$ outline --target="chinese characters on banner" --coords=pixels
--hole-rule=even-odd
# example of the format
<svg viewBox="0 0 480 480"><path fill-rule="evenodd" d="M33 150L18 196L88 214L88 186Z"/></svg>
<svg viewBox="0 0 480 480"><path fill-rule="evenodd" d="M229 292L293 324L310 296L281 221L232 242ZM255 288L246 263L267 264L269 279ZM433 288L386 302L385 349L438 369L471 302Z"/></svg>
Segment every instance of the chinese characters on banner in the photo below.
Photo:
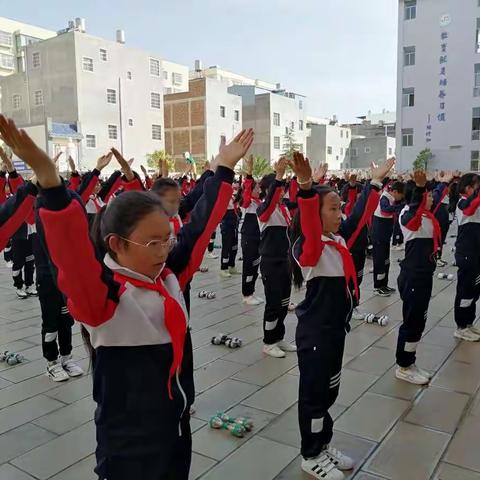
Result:
<svg viewBox="0 0 480 480"><path fill-rule="evenodd" d="M432 115L428 114L427 121L425 136L425 140L427 144L431 142L432 131L431 116Z"/></svg>
<svg viewBox="0 0 480 480"><path fill-rule="evenodd" d="M448 79L447 80L448 48L448 31L442 31L440 35L441 42L440 47L440 53L439 62L440 66L439 83L439 92L438 96L439 100L439 112L437 115L437 120L440 122L446 122L446 102Z"/></svg>

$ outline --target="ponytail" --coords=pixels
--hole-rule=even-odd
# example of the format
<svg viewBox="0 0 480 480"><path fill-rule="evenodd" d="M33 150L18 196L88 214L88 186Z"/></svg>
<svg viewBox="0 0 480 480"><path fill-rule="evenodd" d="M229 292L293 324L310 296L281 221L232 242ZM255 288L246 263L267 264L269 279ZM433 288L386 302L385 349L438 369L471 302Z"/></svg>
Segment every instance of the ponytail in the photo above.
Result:
<svg viewBox="0 0 480 480"><path fill-rule="evenodd" d="M292 273L292 278L294 286L299 290L303 284L304 280L301 268L295 258L293 251L296 243L301 236L300 214L298 209L292 221L289 234L290 238L291 247L289 251L290 270Z"/></svg>

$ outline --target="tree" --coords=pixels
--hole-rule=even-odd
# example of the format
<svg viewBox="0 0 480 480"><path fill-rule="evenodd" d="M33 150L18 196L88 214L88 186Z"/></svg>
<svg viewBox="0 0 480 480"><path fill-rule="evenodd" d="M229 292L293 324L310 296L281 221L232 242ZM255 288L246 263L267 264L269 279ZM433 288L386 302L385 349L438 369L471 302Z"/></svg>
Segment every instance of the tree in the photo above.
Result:
<svg viewBox="0 0 480 480"><path fill-rule="evenodd" d="M254 158L253 165L253 177L258 179L259 178L263 177L263 176L273 172L273 169L269 161L264 158L259 156L255 156Z"/></svg>
<svg viewBox="0 0 480 480"><path fill-rule="evenodd" d="M295 143L295 136L293 128L288 128L286 134L285 132L284 139L282 156L289 160L293 159L293 153L301 150L301 144Z"/></svg>
<svg viewBox="0 0 480 480"><path fill-rule="evenodd" d="M163 160L167 162L168 170L170 171L174 170L175 166L175 162L173 158L167 153L163 150L157 150L152 153L146 155L148 167L155 170L159 170L160 161Z"/></svg>
<svg viewBox="0 0 480 480"><path fill-rule="evenodd" d="M414 170L422 170L426 171L427 169L429 160L433 157L432 156L431 149L427 148L421 151L420 151L416 159L413 163L413 166L412 164Z"/></svg>

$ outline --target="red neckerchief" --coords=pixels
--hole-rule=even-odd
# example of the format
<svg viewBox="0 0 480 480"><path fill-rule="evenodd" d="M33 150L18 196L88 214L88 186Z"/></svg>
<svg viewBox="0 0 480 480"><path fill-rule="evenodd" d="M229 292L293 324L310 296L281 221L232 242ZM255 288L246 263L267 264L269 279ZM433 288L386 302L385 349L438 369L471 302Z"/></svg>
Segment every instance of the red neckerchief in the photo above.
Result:
<svg viewBox="0 0 480 480"><path fill-rule="evenodd" d="M436 254L440 250L441 246L442 238L440 225L434 214L430 211L426 210L424 206L426 203L427 192L423 193L423 198L421 206L422 210L422 215L428 218L432 221L433 229L433 242L434 246L433 250L433 254Z"/></svg>
<svg viewBox="0 0 480 480"><path fill-rule="evenodd" d="M357 198L357 189L356 184L354 188L350 187L348 191L347 200L347 202L345 208L345 214L349 217L355 205Z"/></svg>
<svg viewBox="0 0 480 480"><path fill-rule="evenodd" d="M279 204L280 210L287 224L287 227L289 227L291 223L291 218L290 213L288 208L285 204L281 203Z"/></svg>
<svg viewBox="0 0 480 480"><path fill-rule="evenodd" d="M102 208L98 201L98 199L95 195L91 197L92 201L93 202L97 212Z"/></svg>
<svg viewBox="0 0 480 480"><path fill-rule="evenodd" d="M136 287L159 292L160 296L164 298L164 319L165 325L171 337L173 352L173 360L170 369L167 387L170 400L173 400L171 385L172 378L180 367L182 363L185 337L187 330L187 319L184 311L178 302L172 297L163 283L162 279L165 279L167 275L172 273L168 269L164 269L161 274L156 283L151 283L123 275L119 273L114 273L114 278L121 283L127 282Z"/></svg>
<svg viewBox="0 0 480 480"><path fill-rule="evenodd" d="M172 226L174 235L177 236L179 231L180 231L181 225L178 215L177 215L170 217L169 220Z"/></svg>
<svg viewBox="0 0 480 480"><path fill-rule="evenodd" d="M346 247L339 243L333 240L327 241L321 240L325 244L334 247L338 252L341 256L343 265L343 269L345 278L347 291L349 291L350 280L352 281L354 286L354 295L358 301L359 296L358 283L357 279L357 275L352 257L349 251Z"/></svg>
<svg viewBox="0 0 480 480"><path fill-rule="evenodd" d="M443 201L448 194L448 186L445 186L443 190L440 198L438 203L433 211L433 214L436 214Z"/></svg>

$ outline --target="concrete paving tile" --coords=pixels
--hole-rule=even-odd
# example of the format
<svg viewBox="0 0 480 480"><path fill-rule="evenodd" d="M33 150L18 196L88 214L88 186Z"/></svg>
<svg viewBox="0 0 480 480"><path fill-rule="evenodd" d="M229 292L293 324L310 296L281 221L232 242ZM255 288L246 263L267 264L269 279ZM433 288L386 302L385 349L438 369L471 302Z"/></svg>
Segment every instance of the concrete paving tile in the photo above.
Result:
<svg viewBox="0 0 480 480"><path fill-rule="evenodd" d="M208 458L193 452L192 455L192 462L191 466L189 480L196 480L200 478L200 477L217 463L215 460Z"/></svg>
<svg viewBox="0 0 480 480"><path fill-rule="evenodd" d="M480 456L478 452L478 448L473 447L480 444L480 417L469 416L464 419L462 424L453 437L452 441L449 446L446 454L444 460L449 463L478 472L480 472Z"/></svg>
<svg viewBox="0 0 480 480"><path fill-rule="evenodd" d="M380 475L392 480L419 479L429 479L442 455L450 439L449 435L407 423L399 422L389 435L382 443L367 462L363 469L374 474Z"/></svg>
<svg viewBox="0 0 480 480"><path fill-rule="evenodd" d="M381 375L393 365L395 361L395 358L391 350L374 346L369 348L349 362L346 366L348 369L370 373L376 375Z"/></svg>
<svg viewBox="0 0 480 480"><path fill-rule="evenodd" d="M460 362L453 360L448 360L442 367L433 381L431 385L442 387L446 389L453 390L458 392L471 393L475 392L480 384L480 364L477 365Z"/></svg>
<svg viewBox="0 0 480 480"><path fill-rule="evenodd" d="M447 463L441 462L438 470L434 477L434 480L480 480L480 473L458 467Z"/></svg>
<svg viewBox="0 0 480 480"><path fill-rule="evenodd" d="M376 382L370 387L369 391L375 393L391 397L407 400L413 400L422 389L420 385L415 385L399 380L395 376L395 366L389 370Z"/></svg>
<svg viewBox="0 0 480 480"><path fill-rule="evenodd" d="M216 384L229 377L243 368L243 365L221 359L217 360L197 369L195 373L195 387L197 393L201 393L210 388Z"/></svg>
<svg viewBox="0 0 480 480"><path fill-rule="evenodd" d="M336 403L347 407L353 404L379 377L376 375L369 374L364 372L360 372L344 368L342 372L339 395L336 401Z"/></svg>
<svg viewBox="0 0 480 480"><path fill-rule="evenodd" d="M370 393L366 393L361 398L339 417L335 424L335 429L346 433L356 435L377 442L381 440L409 407L410 403L404 400L379 395Z"/></svg>
<svg viewBox="0 0 480 480"><path fill-rule="evenodd" d="M35 480L34 478L24 472L9 464L5 464L0 466L0 480Z"/></svg>
<svg viewBox="0 0 480 480"><path fill-rule="evenodd" d="M450 328L437 326L433 328L422 338L422 342L446 347L450 347L452 349L460 342L453 337L454 328Z"/></svg>
<svg viewBox="0 0 480 480"><path fill-rule="evenodd" d="M260 386L264 386L280 376L284 374L297 364L297 355L294 353L291 354L287 354L287 357L279 359L270 357L267 356L254 364L237 372L233 377L235 379Z"/></svg>
<svg viewBox="0 0 480 480"><path fill-rule="evenodd" d="M263 346L263 340L259 339L239 349L234 350L230 353L226 354L223 358L225 360L232 361L236 363L240 363L244 365L252 365L266 357L262 350Z"/></svg>
<svg viewBox="0 0 480 480"><path fill-rule="evenodd" d="M72 403L85 397L92 395L93 387L93 381L90 375L86 375L75 379L70 379L65 383L47 392L46 395L65 403Z"/></svg>
<svg viewBox="0 0 480 480"><path fill-rule="evenodd" d="M93 471L96 465L95 455L91 455L57 474L49 479L50 480L98 480L98 476Z"/></svg>

